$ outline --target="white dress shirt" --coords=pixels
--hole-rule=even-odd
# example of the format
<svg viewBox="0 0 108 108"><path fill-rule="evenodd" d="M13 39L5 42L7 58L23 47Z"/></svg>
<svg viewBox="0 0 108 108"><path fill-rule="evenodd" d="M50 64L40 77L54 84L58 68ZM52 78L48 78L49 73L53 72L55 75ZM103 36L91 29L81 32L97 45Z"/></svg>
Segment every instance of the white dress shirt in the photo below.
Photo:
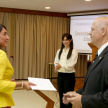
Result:
<svg viewBox="0 0 108 108"><path fill-rule="evenodd" d="M101 47L98 51L98 57L104 49L108 46L108 42L103 45Z"/></svg>
<svg viewBox="0 0 108 108"><path fill-rule="evenodd" d="M54 62L56 68L56 63L58 63L62 66L61 67L58 71L58 72L67 73L71 73L75 72L75 68L74 67L77 61L78 57L78 53L76 49L73 49L72 52L71 56L68 60L67 57L68 54L69 50L70 49L66 50L66 53L64 49L63 49L60 59L60 61L58 55L59 55L60 49L59 49L56 54L56 56Z"/></svg>

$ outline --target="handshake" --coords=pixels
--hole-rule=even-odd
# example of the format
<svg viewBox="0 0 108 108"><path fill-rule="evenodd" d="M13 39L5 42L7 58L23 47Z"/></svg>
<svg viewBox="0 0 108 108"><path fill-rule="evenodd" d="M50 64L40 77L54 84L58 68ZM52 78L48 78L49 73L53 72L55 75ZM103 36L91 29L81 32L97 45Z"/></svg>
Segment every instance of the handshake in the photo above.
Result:
<svg viewBox="0 0 108 108"><path fill-rule="evenodd" d="M81 108L82 107L81 100L82 95L79 94L75 92L68 92L64 94L63 93L63 98L62 99L64 104L68 104L69 102L74 105L72 106L75 106L75 108Z"/></svg>

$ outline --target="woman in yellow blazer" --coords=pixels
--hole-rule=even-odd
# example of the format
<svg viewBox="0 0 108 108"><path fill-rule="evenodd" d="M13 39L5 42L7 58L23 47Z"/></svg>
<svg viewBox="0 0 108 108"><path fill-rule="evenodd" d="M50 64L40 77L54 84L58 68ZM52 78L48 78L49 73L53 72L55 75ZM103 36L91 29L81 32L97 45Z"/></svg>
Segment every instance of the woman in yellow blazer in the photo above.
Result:
<svg viewBox="0 0 108 108"><path fill-rule="evenodd" d="M0 49L0 108L6 108L10 107L14 105L14 102L11 95L12 94L14 89L16 88L14 87L22 87L27 90L31 90L31 87L29 86L35 86L35 84L28 82L14 82L10 81L13 74L13 69L7 57L6 53L2 50ZM6 27L4 25L0 24L0 48L2 47L7 47L7 43L9 39L8 35L7 34Z"/></svg>

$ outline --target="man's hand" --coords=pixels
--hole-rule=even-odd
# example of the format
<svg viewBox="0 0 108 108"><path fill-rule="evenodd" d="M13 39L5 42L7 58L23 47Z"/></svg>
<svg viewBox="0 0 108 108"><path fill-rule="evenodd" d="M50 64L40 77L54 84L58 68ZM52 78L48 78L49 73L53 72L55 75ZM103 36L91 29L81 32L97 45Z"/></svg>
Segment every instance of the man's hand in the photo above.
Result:
<svg viewBox="0 0 108 108"><path fill-rule="evenodd" d="M68 102L67 98L72 98L72 95L77 93L75 92L68 92L64 94L63 93L63 98L62 99L64 104L69 104L69 100Z"/></svg>
<svg viewBox="0 0 108 108"><path fill-rule="evenodd" d="M71 97L67 97L67 100L71 103L77 108L81 108L82 107L81 100L82 95L75 93L77 94L72 94L72 96Z"/></svg>

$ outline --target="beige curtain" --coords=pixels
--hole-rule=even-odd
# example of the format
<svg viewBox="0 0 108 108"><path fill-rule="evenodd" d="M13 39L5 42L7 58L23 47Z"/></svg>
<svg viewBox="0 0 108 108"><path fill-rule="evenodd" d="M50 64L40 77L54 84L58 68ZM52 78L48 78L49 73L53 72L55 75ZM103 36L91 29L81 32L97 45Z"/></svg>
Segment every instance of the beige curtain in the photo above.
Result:
<svg viewBox="0 0 108 108"><path fill-rule="evenodd" d="M4 47L4 49L6 52L10 61L14 68L14 73L13 78L18 79L26 79L29 77L45 78L49 78L49 72L48 63L53 63L57 51L61 46L62 38L62 34L68 32L69 32L70 19L69 18L57 17L46 16L34 15L23 14L7 13L0 12L0 23L4 24L6 26L8 35L10 39L8 43L8 47L5 49ZM84 77L87 69L87 56L85 55L79 55L79 57L78 61L76 65L76 77Z"/></svg>
<svg viewBox="0 0 108 108"><path fill-rule="evenodd" d="M32 15L18 14L14 14L14 54L14 67L15 71L14 76L15 79L27 79L28 76L31 77L47 78L49 77L48 70L48 63L53 63L57 49L60 48L61 44L61 38L63 33L68 32L69 32L69 18L55 17L44 16Z"/></svg>
<svg viewBox="0 0 108 108"><path fill-rule="evenodd" d="M7 32L9 36L10 39L8 43L8 47L7 48L3 48L4 51L6 52L9 59L10 61L10 52L11 48L10 50L11 42L10 43L11 38L11 14L9 13L4 13L0 12L0 23L6 26L8 32Z"/></svg>

